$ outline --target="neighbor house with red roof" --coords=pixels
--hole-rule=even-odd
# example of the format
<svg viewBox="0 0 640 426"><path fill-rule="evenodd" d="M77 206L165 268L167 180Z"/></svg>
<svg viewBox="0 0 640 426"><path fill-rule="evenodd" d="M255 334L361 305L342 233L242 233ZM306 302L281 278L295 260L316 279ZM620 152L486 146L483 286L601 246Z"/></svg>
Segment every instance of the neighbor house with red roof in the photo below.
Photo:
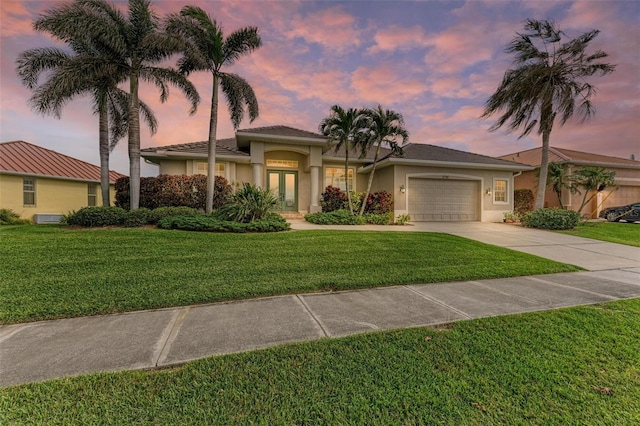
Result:
<svg viewBox="0 0 640 426"><path fill-rule="evenodd" d="M640 202L640 161L554 147L549 147L549 163L567 164L567 174L571 174L579 168L584 166L601 167L607 170L615 172L615 178L616 186L602 191L585 207L581 213L596 218L602 210L608 207L625 205ZM526 171L515 178L515 189L531 189L535 196L538 180L538 176L541 159L541 147L502 156L499 158L535 167L535 170ZM565 189L561 194L564 207L575 210L580 206L584 194L573 194ZM559 207L557 196L549 186L545 195L545 207Z"/></svg>
<svg viewBox="0 0 640 426"><path fill-rule="evenodd" d="M63 214L88 206L101 206L102 202L99 167L72 157L24 141L0 142L0 208L10 209L24 218L32 220L37 223L57 222ZM115 197L114 183L119 178L125 176L114 171L109 171L111 204Z"/></svg>

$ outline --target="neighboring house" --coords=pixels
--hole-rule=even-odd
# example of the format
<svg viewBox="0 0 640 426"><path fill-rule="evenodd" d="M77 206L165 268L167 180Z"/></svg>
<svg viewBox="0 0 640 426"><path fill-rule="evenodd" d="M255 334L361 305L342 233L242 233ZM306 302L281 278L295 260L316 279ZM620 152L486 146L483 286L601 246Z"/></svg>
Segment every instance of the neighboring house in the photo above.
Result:
<svg viewBox="0 0 640 426"><path fill-rule="evenodd" d="M88 206L101 206L100 167L24 141L0 142L0 208L7 208L12 210L23 218L30 219L37 223L58 222L62 214ZM110 186L111 202L115 197L114 183L116 179L125 176L110 170Z"/></svg>
<svg viewBox="0 0 640 426"><path fill-rule="evenodd" d="M410 214L413 221L480 221L491 222L502 221L504 212L513 211L513 176L531 167L509 161L431 145L407 144L403 158L391 155L389 150L384 150L375 172L372 191L388 191L394 196L394 215ZM328 185L345 189L344 151L335 153L325 137L319 134L283 126L237 130L235 138L218 140L216 154L216 174L224 177L231 183L247 182L271 189L280 197L282 211L304 213L320 211L320 195ZM159 165L159 174L207 174L207 141L143 149L141 153L145 160ZM348 176L350 188L365 192L373 158L373 151L363 158L351 153Z"/></svg>
<svg viewBox="0 0 640 426"><path fill-rule="evenodd" d="M604 208L629 204L640 201L640 161L602 155L560 148L550 147L549 152L549 162L568 164L567 174L570 174L582 166L592 166L601 167L615 172L616 188L607 188L596 196L583 210L582 214L597 217ZM515 182L516 189L520 188L531 189L535 195L537 186L539 169L541 158L541 147L498 157L505 160L513 161L535 167L536 170L527 171L516 177ZM564 190L561 195L564 206L570 209L578 209L585 194L571 194L569 190ZM545 195L545 207L559 207L557 196L549 186Z"/></svg>

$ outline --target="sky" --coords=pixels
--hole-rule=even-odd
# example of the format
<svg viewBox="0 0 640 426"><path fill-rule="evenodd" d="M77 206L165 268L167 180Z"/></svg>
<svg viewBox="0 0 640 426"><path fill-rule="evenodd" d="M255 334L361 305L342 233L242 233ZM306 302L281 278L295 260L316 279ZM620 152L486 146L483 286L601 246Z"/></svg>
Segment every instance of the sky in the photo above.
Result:
<svg viewBox="0 0 640 426"><path fill-rule="evenodd" d="M522 1L486 0L450 1L254 1L152 0L152 8L162 17L188 4L200 6L222 25L225 35L245 26L257 26L264 45L227 69L244 77L255 90L261 114L252 124L246 118L239 128L285 125L313 132L335 103L347 108L374 107L379 104L402 114L412 143L427 143L496 157L540 146L541 138L534 132L523 139L505 130L487 131L497 118L480 119L486 101L496 89L513 59L503 51L527 19L552 20L572 38L596 28L602 32L591 42L588 53L600 49L608 54L607 62L618 65L614 73L586 80L598 89L592 99L597 113L586 123L574 118L562 127L557 122L550 137L552 146L626 158L640 158L640 2L634 0ZM33 20L60 0L0 0L0 141L24 140L98 165L98 120L87 97L68 103L59 119L34 113L28 103L30 91L21 85L15 71L15 59L28 48L64 45L32 29ZM168 101L161 104L155 87L142 86L140 98L152 106L160 123L158 131L153 137L144 127L141 136L141 148L207 140L211 93L211 75L203 72L189 76L203 99L196 113L190 116L188 103L177 89L171 91ZM111 168L128 175L127 142L125 137L111 155ZM233 129L224 104L220 106L218 138L233 137ZM157 175L157 167L142 163L143 176ZM125 10L127 1L113 1ZM176 57L166 65L175 66Z"/></svg>

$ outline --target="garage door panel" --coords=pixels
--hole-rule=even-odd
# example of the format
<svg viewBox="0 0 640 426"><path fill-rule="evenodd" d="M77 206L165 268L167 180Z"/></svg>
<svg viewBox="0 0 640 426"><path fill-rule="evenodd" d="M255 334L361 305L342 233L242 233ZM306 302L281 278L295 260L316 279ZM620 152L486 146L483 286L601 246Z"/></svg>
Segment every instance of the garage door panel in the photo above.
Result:
<svg viewBox="0 0 640 426"><path fill-rule="evenodd" d="M413 221L479 221L479 185L478 181L410 178L409 184L408 211Z"/></svg>

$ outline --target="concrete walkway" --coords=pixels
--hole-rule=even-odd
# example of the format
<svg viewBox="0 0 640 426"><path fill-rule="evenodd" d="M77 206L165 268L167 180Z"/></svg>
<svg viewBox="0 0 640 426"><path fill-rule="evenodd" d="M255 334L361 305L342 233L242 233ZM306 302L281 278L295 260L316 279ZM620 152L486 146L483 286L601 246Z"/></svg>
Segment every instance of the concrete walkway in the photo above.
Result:
<svg viewBox="0 0 640 426"><path fill-rule="evenodd" d="M445 232L582 266L590 271L514 278L436 284L400 286L354 291L292 295L216 304L0 326L0 387L90 372L141 369L173 365L212 355L253 350L284 343L350 335L369 331L441 324L459 320L550 309L628 298L640 297L640 249L501 224L472 223L462 224L430 224L399 227L347 227L353 229ZM301 222L292 224L294 229L323 228Z"/></svg>

